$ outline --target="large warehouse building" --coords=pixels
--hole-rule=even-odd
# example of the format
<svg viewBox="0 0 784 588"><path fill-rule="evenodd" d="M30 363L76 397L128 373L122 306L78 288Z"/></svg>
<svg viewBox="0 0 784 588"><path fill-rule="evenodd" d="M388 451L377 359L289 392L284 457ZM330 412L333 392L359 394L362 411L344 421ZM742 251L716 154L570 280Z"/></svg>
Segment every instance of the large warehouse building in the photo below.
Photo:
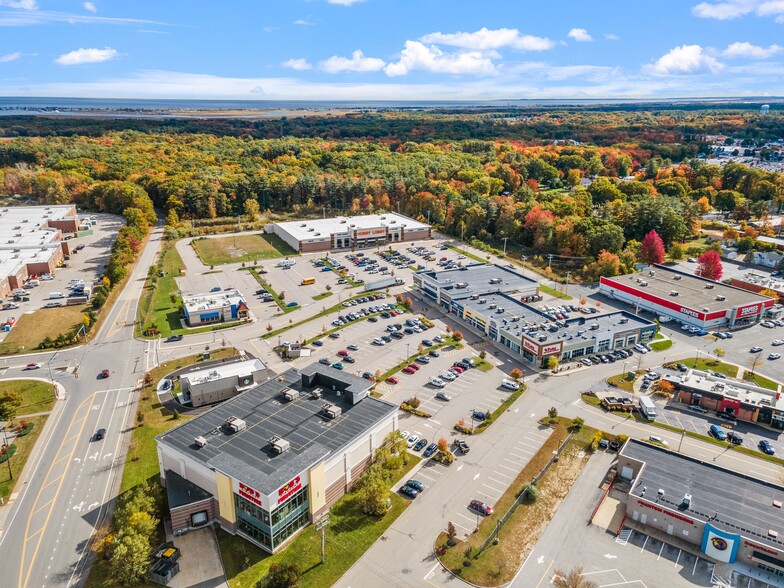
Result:
<svg viewBox="0 0 784 588"><path fill-rule="evenodd" d="M317 363L300 371L292 368L279 376L228 400L205 413L157 437L160 474L166 489L174 532L215 522L228 532L240 535L271 552L275 552L317 516L325 511L351 488L370 464L374 451L384 444L386 436L397 427L397 406L367 395L372 382Z"/></svg>
<svg viewBox="0 0 784 588"><path fill-rule="evenodd" d="M764 481L643 442L630 439L618 454L616 490L627 491L626 520L643 531L651 529L693 545L694 549L714 561L730 564L748 566L754 574L772 577L774 585L784 574L784 487Z"/></svg>
<svg viewBox="0 0 784 588"><path fill-rule="evenodd" d="M732 328L759 321L768 309L774 307L775 299L656 264L647 271L614 277L600 277L600 291L612 298L631 304L637 308L650 311L660 316L666 316L689 325L705 329L724 327Z"/></svg>
<svg viewBox="0 0 784 588"><path fill-rule="evenodd" d="M321 251L356 249L365 249L402 242L420 241L431 238L431 229L429 225L395 213L385 213L350 217L341 217L276 223L265 226L265 232L274 233L294 249L302 253Z"/></svg>

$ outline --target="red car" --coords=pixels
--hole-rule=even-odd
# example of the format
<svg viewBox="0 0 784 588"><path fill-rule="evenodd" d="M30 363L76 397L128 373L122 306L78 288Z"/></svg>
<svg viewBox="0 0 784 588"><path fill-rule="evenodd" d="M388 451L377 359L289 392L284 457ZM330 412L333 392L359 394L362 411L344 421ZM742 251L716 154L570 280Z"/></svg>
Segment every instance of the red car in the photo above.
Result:
<svg viewBox="0 0 784 588"><path fill-rule="evenodd" d="M408 374L412 374L416 373L416 370L411 367L412 366L408 366L402 369L403 372Z"/></svg>
<svg viewBox="0 0 784 588"><path fill-rule="evenodd" d="M337 354L338 356L345 357L349 355L349 352L346 350L341 350L337 352Z"/></svg>
<svg viewBox="0 0 784 588"><path fill-rule="evenodd" d="M105 379L105 378L109 378L110 374L109 370L108 369L104 369L101 373L101 377Z"/></svg>
<svg viewBox="0 0 784 588"><path fill-rule="evenodd" d="M447 261L447 258L446 257L442 257L441 259L440 257L440 261Z"/></svg>
<svg viewBox="0 0 784 588"><path fill-rule="evenodd" d="M492 507L478 500L472 500L470 503L469 508L474 511L486 516L492 515L493 511Z"/></svg>
<svg viewBox="0 0 784 588"><path fill-rule="evenodd" d="M393 384L398 384L399 382L399 381L396 377L392 376L391 376L386 379L387 384L388 383Z"/></svg>
<svg viewBox="0 0 784 588"><path fill-rule="evenodd" d="M415 363L413 363L408 365L408 367L416 371L420 370L420 366Z"/></svg>
<svg viewBox="0 0 784 588"><path fill-rule="evenodd" d="M459 366L452 366L450 369L450 371L454 371L458 373L458 374L462 374L464 370Z"/></svg>

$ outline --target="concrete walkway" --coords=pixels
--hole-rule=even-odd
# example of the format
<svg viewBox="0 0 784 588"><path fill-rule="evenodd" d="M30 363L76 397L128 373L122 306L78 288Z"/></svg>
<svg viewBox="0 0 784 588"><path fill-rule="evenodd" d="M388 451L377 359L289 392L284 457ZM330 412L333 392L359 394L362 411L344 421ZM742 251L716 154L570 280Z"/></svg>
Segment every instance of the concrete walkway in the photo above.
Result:
<svg viewBox="0 0 784 588"><path fill-rule="evenodd" d="M226 579L216 535L212 527L207 527L189 532L174 539L174 545L180 549L182 554L178 562L180 566L180 572L167 584L172 588L230 588Z"/></svg>

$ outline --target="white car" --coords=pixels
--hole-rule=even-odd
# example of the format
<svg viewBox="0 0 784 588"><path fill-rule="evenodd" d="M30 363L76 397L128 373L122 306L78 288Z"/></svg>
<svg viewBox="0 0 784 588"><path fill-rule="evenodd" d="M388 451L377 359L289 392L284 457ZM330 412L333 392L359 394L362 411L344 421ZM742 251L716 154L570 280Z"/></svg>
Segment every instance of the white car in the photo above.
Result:
<svg viewBox="0 0 784 588"><path fill-rule="evenodd" d="M777 340L774 340L770 343L774 346L779 346L784 345L784 340L783 340L775 339Z"/></svg>
<svg viewBox="0 0 784 588"><path fill-rule="evenodd" d="M456 376L451 372L444 370L439 372L439 378L440 378L447 381L451 381L456 379Z"/></svg>
<svg viewBox="0 0 784 588"><path fill-rule="evenodd" d="M655 443L657 443L666 447L668 446L668 442L661 437L653 435L649 437L649 441L651 441Z"/></svg>
<svg viewBox="0 0 784 588"><path fill-rule="evenodd" d="M507 379L503 379L501 383L501 387L511 390L515 391L519 389L519 387L520 387L518 383L512 380Z"/></svg>
<svg viewBox="0 0 784 588"><path fill-rule="evenodd" d="M381 346L385 345L387 343L382 339L378 338L374 338L372 342L372 343L376 345Z"/></svg>
<svg viewBox="0 0 784 588"><path fill-rule="evenodd" d="M451 396L446 393L447 392L440 391L436 394L435 398L445 401L449 401L451 400Z"/></svg>
<svg viewBox="0 0 784 588"><path fill-rule="evenodd" d="M782 356L778 353L771 353L768 355L768 359L771 360L776 360L780 358Z"/></svg>
<svg viewBox="0 0 784 588"><path fill-rule="evenodd" d="M441 388L445 387L446 384L442 379L434 377L429 377L428 382L429 384L436 387Z"/></svg>
<svg viewBox="0 0 784 588"><path fill-rule="evenodd" d="M347 349L350 350L355 351L359 349L358 345L352 343L347 346Z"/></svg>
<svg viewBox="0 0 784 588"><path fill-rule="evenodd" d="M415 445L418 440L418 436L417 435L413 435L407 438L407 448L411 448Z"/></svg>

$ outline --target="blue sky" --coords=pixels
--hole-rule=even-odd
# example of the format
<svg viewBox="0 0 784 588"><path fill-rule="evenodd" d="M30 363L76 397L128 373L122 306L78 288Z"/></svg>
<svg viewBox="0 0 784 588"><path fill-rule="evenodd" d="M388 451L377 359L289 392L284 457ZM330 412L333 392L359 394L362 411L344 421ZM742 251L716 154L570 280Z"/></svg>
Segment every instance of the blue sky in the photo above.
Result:
<svg viewBox="0 0 784 588"><path fill-rule="evenodd" d="M155 98L348 100L570 98L640 98L784 95L784 0L659 0L655 2L623 2L619 0L227 0L125 0L0 0L0 95Z"/></svg>

